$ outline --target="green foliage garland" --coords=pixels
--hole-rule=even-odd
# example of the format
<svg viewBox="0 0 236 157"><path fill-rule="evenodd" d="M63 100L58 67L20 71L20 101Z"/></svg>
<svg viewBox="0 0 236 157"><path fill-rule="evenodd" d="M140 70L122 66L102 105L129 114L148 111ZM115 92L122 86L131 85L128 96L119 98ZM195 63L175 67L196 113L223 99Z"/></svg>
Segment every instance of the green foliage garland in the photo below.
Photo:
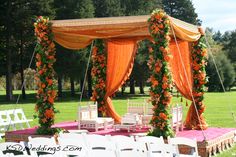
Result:
<svg viewBox="0 0 236 157"><path fill-rule="evenodd" d="M36 79L38 83L37 102L35 106L35 110L38 114L38 115L34 117L38 117L39 121L39 128L37 129L37 133L40 134L54 134L57 130L50 127L54 124L54 120L55 114L57 112L54 106L54 101L56 97L57 93L55 89L55 87L53 79L54 75L53 64L56 60L54 56L55 56L55 46L53 42L53 37L52 33L51 24L48 18L40 16L34 24L35 30L35 34L37 38L38 43L36 49L36 60L37 74Z"/></svg>
<svg viewBox="0 0 236 157"><path fill-rule="evenodd" d="M150 94L154 112L152 117L151 124L154 128L152 132L149 133L149 135L160 137L162 135L165 139L169 136L173 136L173 133L171 129L169 120L171 116L168 112L168 106L170 103L172 97L170 92L171 88L172 81L171 74L169 68L170 53L169 52L169 40L170 42L169 32L170 28L169 23L169 19L167 15L164 11L160 10L154 10L151 16L148 21L149 25L149 31L154 41L151 44L149 48L149 57L148 66L152 73L149 79L151 83Z"/></svg>
<svg viewBox="0 0 236 157"><path fill-rule="evenodd" d="M192 59L193 63L192 62L193 74L193 80L194 78L193 87L193 94L195 102L199 115L200 117L202 113L203 113L205 109L205 105L202 102L204 98L205 86L205 85L207 82L206 73L205 69L207 62L207 54L206 45L204 44L204 40L203 35L199 40L193 43ZM199 123L196 129L200 129L200 127L202 127L202 129L204 129L206 128L206 124L202 124L202 126L200 126L200 124Z"/></svg>
<svg viewBox="0 0 236 157"><path fill-rule="evenodd" d="M105 107L105 103L104 99L106 92L106 73L107 59L107 55L105 51L105 48L103 40L96 40L96 44L93 48L92 55L92 59L93 67L91 71L91 73L93 80L93 91L91 99L93 101L97 101L98 105L98 109L100 117L101 116L105 116L105 111L106 111Z"/></svg>

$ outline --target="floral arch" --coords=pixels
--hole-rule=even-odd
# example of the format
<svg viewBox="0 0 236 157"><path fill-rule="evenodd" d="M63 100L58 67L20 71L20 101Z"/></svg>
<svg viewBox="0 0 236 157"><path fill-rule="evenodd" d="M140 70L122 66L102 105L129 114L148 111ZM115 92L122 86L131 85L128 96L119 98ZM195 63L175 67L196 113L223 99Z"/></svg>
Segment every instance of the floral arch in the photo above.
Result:
<svg viewBox="0 0 236 157"><path fill-rule="evenodd" d="M36 57L37 61L36 63L38 75L38 100L35 108L38 113L39 122L41 130L49 130L54 121L54 115L56 110L53 104L56 96L53 81L53 70L52 66L55 61L55 48L54 41L63 46L70 49L81 49L91 44L93 40L98 39L93 49L92 54L93 67L92 72L94 83L94 90L92 100L98 101L99 111L107 116L113 117L117 123L120 121L120 117L114 109L110 96L116 92L119 88L127 79L132 70L138 40L149 39L151 43L148 48L149 52L149 59L148 64L152 74L149 80L152 82L150 92L151 100L153 107L153 115L151 123L154 128L152 134L155 136L162 136L166 137L172 134L168 120L170 116L168 112L168 105L170 104L171 96L170 89L173 82L180 93L186 98L193 102L189 109L186 121L186 127L190 129L206 129L207 125L202 114L205 108L204 104L202 103L204 91L204 85L206 81L205 67L206 61L206 48L202 41L203 31L198 27L171 17L161 10L156 10L149 16L138 16L116 17L87 19L69 20L57 20L49 21L49 19L40 16L35 23L35 33L38 39L37 53Z"/></svg>

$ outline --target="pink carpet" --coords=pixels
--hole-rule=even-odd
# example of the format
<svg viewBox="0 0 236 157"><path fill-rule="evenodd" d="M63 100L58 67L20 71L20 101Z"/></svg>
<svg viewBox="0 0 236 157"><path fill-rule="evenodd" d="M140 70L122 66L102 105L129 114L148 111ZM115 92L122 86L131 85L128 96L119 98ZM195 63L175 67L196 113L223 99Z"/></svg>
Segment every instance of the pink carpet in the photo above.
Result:
<svg viewBox="0 0 236 157"><path fill-rule="evenodd" d="M204 137L203 134L204 132L204 134L206 138L206 142L207 141L214 139L223 135L227 133L232 131L236 131L236 128L208 128L207 130L203 130L203 132L202 131L200 130L185 130L177 133L177 136L180 137L184 137L192 139L196 138L195 139L199 142L200 142L204 141Z"/></svg>
<svg viewBox="0 0 236 157"><path fill-rule="evenodd" d="M110 129L104 130L100 130L97 132L91 132L91 133L103 135L107 134L114 135L124 135L128 136L129 135L133 135L144 134L148 132L149 128L143 128L141 129L137 128L135 132L129 131L131 132L127 132L127 130L114 131L111 127ZM206 130L204 130L204 133L207 141L210 140L214 139L223 135L227 133L232 131L236 131L236 128L209 128ZM195 138L198 142L202 142L204 139L204 135L203 137L202 131L198 130L185 130L177 133L177 136L180 137L184 137L188 138L193 139ZM63 128L67 130L75 130L79 127L77 127L77 122L61 122L63 123L58 123L53 126L54 127L58 127ZM9 132L11 134L26 134L31 135L35 134L36 128L36 127L32 128L29 128L29 129L13 131Z"/></svg>

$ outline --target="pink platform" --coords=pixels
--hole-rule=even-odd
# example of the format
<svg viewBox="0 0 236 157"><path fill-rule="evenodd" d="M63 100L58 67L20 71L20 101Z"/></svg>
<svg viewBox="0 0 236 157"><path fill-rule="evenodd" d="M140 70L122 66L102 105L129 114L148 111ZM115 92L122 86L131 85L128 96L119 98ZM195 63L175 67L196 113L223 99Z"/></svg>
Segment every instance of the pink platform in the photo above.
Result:
<svg viewBox="0 0 236 157"><path fill-rule="evenodd" d="M185 130L178 132L176 136L179 137L184 137L192 139L196 139L198 143L199 154L203 157L207 157L213 154L213 155L226 149L231 146L234 142L234 140L236 128L209 128L206 130L204 130L205 140L204 139L203 132L199 130ZM25 129L26 130L21 130L6 132L5 137L6 141L27 141L29 135L35 137L40 135L35 135L36 127L33 128ZM109 134L112 135L127 135L125 136L134 135L144 135L148 132L149 128L144 128L140 129L138 127L135 132L129 131L131 132L127 132L127 130L114 131L111 127L110 129L104 130L100 130L96 132L89 132L91 133L103 135ZM70 130L77 130L77 122L61 122L63 123L58 123L53 126L54 127L65 128L63 129Z"/></svg>

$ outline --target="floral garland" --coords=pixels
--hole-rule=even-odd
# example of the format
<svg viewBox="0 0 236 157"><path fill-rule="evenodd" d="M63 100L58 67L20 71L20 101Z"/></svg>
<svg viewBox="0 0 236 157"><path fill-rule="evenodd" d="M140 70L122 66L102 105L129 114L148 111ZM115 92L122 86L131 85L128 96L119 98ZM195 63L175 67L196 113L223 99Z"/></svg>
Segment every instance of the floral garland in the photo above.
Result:
<svg viewBox="0 0 236 157"><path fill-rule="evenodd" d="M169 52L169 40L170 42L169 32L170 28L169 23L169 19L167 15L164 11L160 10L154 10L151 16L148 21L149 25L149 31L154 41L151 44L149 48L149 57L148 66L152 73L149 80L152 84L150 90L151 101L153 106L153 111L154 111L152 119L150 123L155 128L149 134L149 135L161 137L162 136L166 138L169 136L173 136L173 133L171 129L169 120L171 116L168 112L168 106L170 103L172 97L170 92L172 85L172 81L171 74L169 68L169 61L171 56Z"/></svg>
<svg viewBox="0 0 236 157"><path fill-rule="evenodd" d="M56 61L55 56L55 45L53 42L53 37L52 33L51 24L49 21L49 19L41 16L40 17L39 16L34 24L35 30L35 34L37 38L38 43L36 47L36 63L37 73L36 77L35 77L38 83L37 102L35 106L35 111L39 114L34 116L39 118L39 123L40 125L37 131L38 134L53 134L55 133L55 129L50 128L54 123L54 117L56 112L54 105L54 101L57 95L53 81L54 73L53 67L53 63Z"/></svg>
<svg viewBox="0 0 236 157"><path fill-rule="evenodd" d="M93 67L91 71L91 73L93 80L93 91L91 99L92 101L96 101L98 104L98 112L99 116L105 116L106 113L105 104L104 98L106 93L106 87L105 83L106 79L106 70L107 56L104 49L104 45L103 40L97 40L96 42L96 46L93 47L92 55L92 59Z"/></svg>
<svg viewBox="0 0 236 157"><path fill-rule="evenodd" d="M193 90L193 94L195 102L199 115L200 116L201 116L205 109L205 105L202 102L204 98L203 93L204 95L205 89L205 85L207 82L206 73L205 69L207 62L207 54L206 45L204 44L204 40L203 35L199 40L193 43L192 59L193 63L192 62L194 85ZM200 124L197 126L199 130L201 128ZM202 127L204 128L204 124Z"/></svg>

